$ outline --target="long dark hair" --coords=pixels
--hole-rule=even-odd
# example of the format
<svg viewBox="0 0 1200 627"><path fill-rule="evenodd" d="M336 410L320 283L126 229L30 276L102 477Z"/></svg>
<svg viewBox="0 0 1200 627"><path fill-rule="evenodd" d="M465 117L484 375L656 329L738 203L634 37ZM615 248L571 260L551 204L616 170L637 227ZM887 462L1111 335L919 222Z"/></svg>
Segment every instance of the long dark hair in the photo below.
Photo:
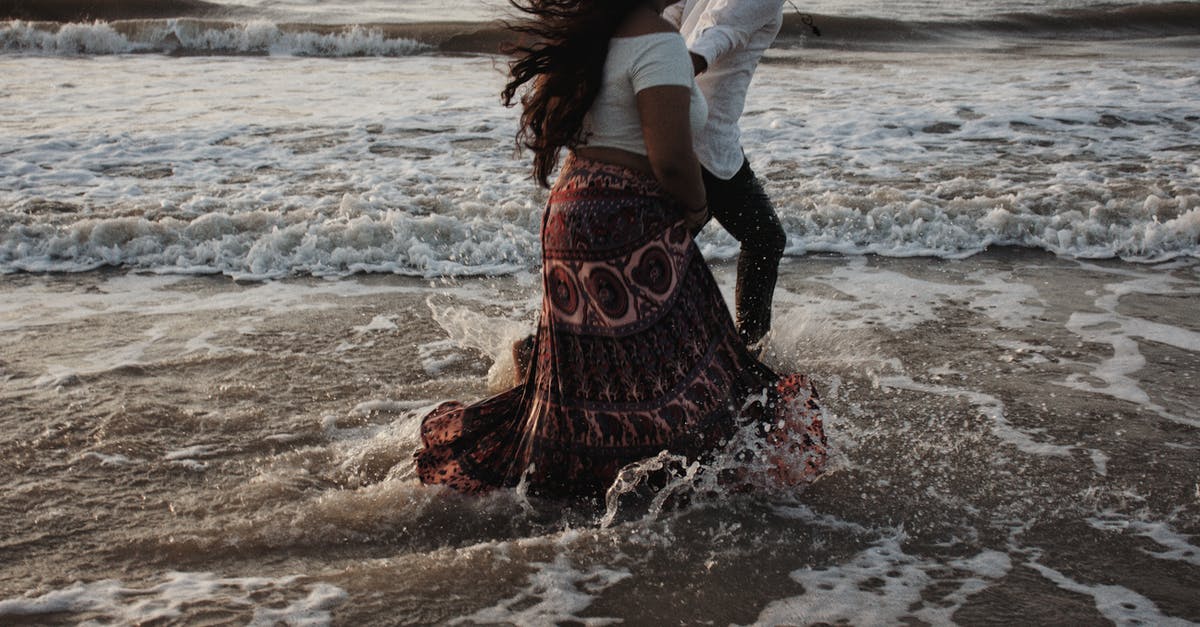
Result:
<svg viewBox="0 0 1200 627"><path fill-rule="evenodd" d="M600 89L609 42L617 27L631 11L647 0L509 0L515 8L530 17L508 25L511 30L523 35L522 42L507 46L505 52L516 56L510 64L509 80L502 93L502 102L511 107L518 93L528 84L519 101L523 109L516 138L517 144L534 152L534 177L543 187L549 187L549 177L556 166L561 149L575 147L584 141L583 120Z"/></svg>

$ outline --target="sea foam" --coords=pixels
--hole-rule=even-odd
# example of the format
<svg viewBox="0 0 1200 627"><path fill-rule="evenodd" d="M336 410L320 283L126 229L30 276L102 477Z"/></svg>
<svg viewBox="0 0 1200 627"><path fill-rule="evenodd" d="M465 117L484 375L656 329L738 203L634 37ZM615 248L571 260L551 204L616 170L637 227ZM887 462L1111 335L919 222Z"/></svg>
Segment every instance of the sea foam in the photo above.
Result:
<svg viewBox="0 0 1200 627"><path fill-rule="evenodd" d="M208 573L169 572L162 576L163 581L146 587L138 587L110 579L88 583L78 583L63 589L50 591L38 596L0 600L0 616L32 617L68 613L94 616L120 623L166 621L183 617L186 609L202 604L233 607L243 610L254 610L250 625L288 624L307 625L328 625L331 619L330 610L340 604L347 596L343 590L326 583L305 584L297 577L272 578L260 577L224 578ZM293 599L284 606L260 601L266 594L280 591Z"/></svg>
<svg viewBox="0 0 1200 627"><path fill-rule="evenodd" d="M388 57L413 55L429 51L431 47L412 38L388 36L384 29L355 26L302 29L290 28L268 21L232 22L227 23L190 19L54 24L42 22L0 22L0 52L48 55L107 55L137 53L158 53L200 55L266 55L336 57L376 56Z"/></svg>
<svg viewBox="0 0 1200 627"><path fill-rule="evenodd" d="M9 106L0 140L0 272L84 271L108 265L166 273L218 273L243 279L298 275L337 276L369 272L438 276L519 273L538 267L541 207L546 195L530 181L527 156L513 157L516 112L498 105L504 63L493 57L412 57L331 60L289 56L168 58L145 56L78 59L0 56L0 85ZM1031 248L1069 257L1156 262L1200 255L1200 202L1193 135L1200 126L1192 103L1200 62L1177 52L1072 44L1051 68L1037 55L952 56L933 53L888 55L772 50L755 80L742 122L743 143L781 218L790 256L818 252L963 258L995 246ZM276 28L267 24L212 38L212 45L270 49ZM708 259L733 259L739 243L714 224L698 240ZM121 33L95 24L88 34L106 47ZM182 39L209 37L197 23L176 23Z"/></svg>

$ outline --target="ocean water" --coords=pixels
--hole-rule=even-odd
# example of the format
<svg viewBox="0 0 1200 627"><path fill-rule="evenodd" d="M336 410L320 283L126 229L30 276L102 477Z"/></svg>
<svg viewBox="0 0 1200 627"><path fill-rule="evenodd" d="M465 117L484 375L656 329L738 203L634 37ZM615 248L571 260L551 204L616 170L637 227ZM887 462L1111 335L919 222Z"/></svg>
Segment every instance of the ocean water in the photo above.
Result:
<svg viewBox="0 0 1200 627"><path fill-rule="evenodd" d="M432 276L505 272L536 267L540 196L528 180L526 163L513 155L514 112L497 105L505 62L493 54L497 30L481 23L372 26L194 19L54 24L11 21L0 27L0 79L6 110L0 142L0 272L88 270L103 266L261 278L308 274L331 276L380 271ZM1200 4L1177 4L1086 10L1079 24L1026 15L1002 25L976 16L945 25L855 17L828 19L821 38L793 23L764 63L750 96L743 127L751 161L767 178L789 237L789 254L826 251L961 258L998 245L1039 249L1070 257L1157 261L1196 256L1200 222L1196 138ZM703 244L713 259L735 255L734 241L714 228ZM1026 24L1032 35L1013 35L1014 24Z"/></svg>
<svg viewBox="0 0 1200 627"><path fill-rule="evenodd" d="M506 345L532 327L540 298L538 229L543 196L513 146L516 112L498 104L506 66L497 50L503 3L244 1L216 5L111 3L107 13L65 23L23 2L0 28L0 604L2 623L493 624L1194 624L1200 621L1200 260L1200 3L992 2L795 2L822 31L817 37L790 7L784 31L755 76L743 121L744 144L789 234L767 360L778 369L812 372L825 400L835 461L828 475L801 493L730 495L683 476L658 501L566 508L509 492L471 500L416 485L410 468L420 416L444 398L477 399L512 376ZM698 239L730 297L737 243L712 225Z"/></svg>

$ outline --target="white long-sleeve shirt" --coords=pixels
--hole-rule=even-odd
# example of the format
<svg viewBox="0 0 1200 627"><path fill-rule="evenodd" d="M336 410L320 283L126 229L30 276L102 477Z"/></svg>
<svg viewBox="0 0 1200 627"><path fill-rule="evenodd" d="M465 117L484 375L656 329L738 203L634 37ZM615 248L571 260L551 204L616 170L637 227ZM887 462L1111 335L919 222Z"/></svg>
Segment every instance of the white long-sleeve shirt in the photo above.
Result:
<svg viewBox="0 0 1200 627"><path fill-rule="evenodd" d="M696 53L706 60L707 68L696 80L708 103L708 119L704 130L694 143L697 156L702 165L718 178L729 179L737 173L744 161L738 123L744 108L747 90L762 54L774 41L782 24L783 0L683 0L668 7L662 16L678 26L690 52Z"/></svg>

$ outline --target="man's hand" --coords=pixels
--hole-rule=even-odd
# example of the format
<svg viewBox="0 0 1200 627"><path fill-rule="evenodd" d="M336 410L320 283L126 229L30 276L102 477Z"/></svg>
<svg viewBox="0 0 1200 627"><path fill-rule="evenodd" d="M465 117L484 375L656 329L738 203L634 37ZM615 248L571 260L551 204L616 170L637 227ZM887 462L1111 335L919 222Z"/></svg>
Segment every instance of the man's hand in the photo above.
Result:
<svg viewBox="0 0 1200 627"><path fill-rule="evenodd" d="M694 71L694 75L698 75L706 71L708 65L706 59L697 53L691 52L690 54Z"/></svg>

